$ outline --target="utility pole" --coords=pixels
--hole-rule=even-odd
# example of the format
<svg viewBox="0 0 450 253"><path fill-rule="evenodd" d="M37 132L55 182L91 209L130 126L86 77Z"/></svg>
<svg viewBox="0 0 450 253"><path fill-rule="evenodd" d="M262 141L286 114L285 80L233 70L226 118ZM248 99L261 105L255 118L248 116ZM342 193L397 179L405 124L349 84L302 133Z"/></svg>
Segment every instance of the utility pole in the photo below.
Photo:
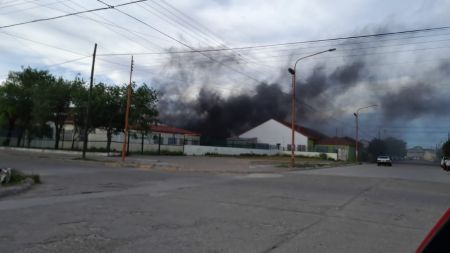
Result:
<svg viewBox="0 0 450 253"><path fill-rule="evenodd" d="M90 84L89 88L87 105L85 122L84 127L84 138L83 143L82 158L84 159L86 158L86 154L88 139L88 132L90 113L90 108L92 91L93 83L94 70L95 62L96 57L97 43L95 43L92 62L90 80Z"/></svg>
<svg viewBox="0 0 450 253"><path fill-rule="evenodd" d="M355 149L356 162L358 162L359 161L358 156L358 136L359 126L358 117L358 113L354 113L355 118L356 122L356 132Z"/></svg>
<svg viewBox="0 0 450 253"><path fill-rule="evenodd" d="M292 98L291 105L291 151L291 163L290 165L293 170L295 166L295 112L295 88L296 76L296 72L294 71L292 75L292 95L291 100Z"/></svg>
<svg viewBox="0 0 450 253"><path fill-rule="evenodd" d="M130 75L130 79L128 87L127 96L127 102L125 114L125 122L124 135L124 139L122 149L122 161L124 161L127 150L127 145L129 141L128 136L128 121L130 108L131 100L131 87L132 81L133 63L134 65L133 59L133 55L131 59Z"/></svg>

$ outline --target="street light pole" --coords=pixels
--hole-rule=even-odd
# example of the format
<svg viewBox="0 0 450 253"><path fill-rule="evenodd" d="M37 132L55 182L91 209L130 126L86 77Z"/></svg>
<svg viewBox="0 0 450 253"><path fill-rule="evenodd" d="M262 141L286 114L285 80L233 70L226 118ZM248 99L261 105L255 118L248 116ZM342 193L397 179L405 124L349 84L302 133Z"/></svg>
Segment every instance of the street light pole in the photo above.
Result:
<svg viewBox="0 0 450 253"><path fill-rule="evenodd" d="M297 63L301 60L317 55L328 52L331 52L336 50L336 48L332 48L324 51L319 52L299 58L295 61L294 67L288 69L289 72L292 76L292 96L291 100L292 104L291 113L291 158L290 167L293 168L295 167L295 114L295 110L296 112L295 103L295 95L296 73L296 69Z"/></svg>
<svg viewBox="0 0 450 253"><path fill-rule="evenodd" d="M372 105L360 108L359 107L355 113L354 112L356 127L356 131L355 148L355 156L356 162L359 162L359 156L358 158L359 153L358 146L359 124L359 111L365 109L378 106L375 104Z"/></svg>

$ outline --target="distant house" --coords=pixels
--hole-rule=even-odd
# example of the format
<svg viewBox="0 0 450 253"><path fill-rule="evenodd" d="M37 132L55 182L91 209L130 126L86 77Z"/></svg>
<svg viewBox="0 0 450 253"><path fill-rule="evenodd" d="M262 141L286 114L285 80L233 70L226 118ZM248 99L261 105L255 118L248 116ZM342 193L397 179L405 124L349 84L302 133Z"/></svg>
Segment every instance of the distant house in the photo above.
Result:
<svg viewBox="0 0 450 253"><path fill-rule="evenodd" d="M245 139L255 141L255 140L259 143L263 143L276 146L280 150L291 150L292 136L292 129L290 124L286 122L271 119L239 135L239 139ZM294 130L296 148L295 146L294 151L314 151L315 144L319 139L328 137L327 136L317 131L301 126L295 125Z"/></svg>
<svg viewBox="0 0 450 253"><path fill-rule="evenodd" d="M408 149L407 152L406 158L412 160L418 160L435 161L436 159L436 151L432 149L426 149L420 146L415 146L415 147Z"/></svg>

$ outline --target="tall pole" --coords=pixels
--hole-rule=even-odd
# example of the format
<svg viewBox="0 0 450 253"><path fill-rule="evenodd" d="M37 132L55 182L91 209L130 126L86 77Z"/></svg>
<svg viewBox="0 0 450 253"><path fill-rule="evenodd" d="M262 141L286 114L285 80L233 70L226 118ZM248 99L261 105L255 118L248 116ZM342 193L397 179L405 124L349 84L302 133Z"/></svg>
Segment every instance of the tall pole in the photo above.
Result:
<svg viewBox="0 0 450 253"><path fill-rule="evenodd" d="M127 92L127 102L125 114L125 122L124 135L124 139L122 149L122 162L123 160L124 162L127 149L128 139L128 121L130 108L131 100L131 85L132 81L133 63L134 65L133 59L133 55L131 59L130 75L130 79Z"/></svg>
<svg viewBox="0 0 450 253"><path fill-rule="evenodd" d="M319 52L309 55L301 57L296 60L294 65L293 68L288 68L289 73L292 75L292 105L291 114L292 112L291 119L291 130L292 134L291 153L291 160L290 167L293 168L295 167L295 152L294 154L295 148L295 91L296 73L296 69L297 63L301 60L317 55L328 52L331 52L337 50L334 48Z"/></svg>
<svg viewBox="0 0 450 253"><path fill-rule="evenodd" d="M87 105L85 122L84 127L84 138L83 143L82 158L84 159L86 158L86 154L88 139L88 130L90 114L90 108L92 91L93 83L94 70L95 62L96 57L97 43L95 43L92 62L90 79L90 83L88 95L88 100Z"/></svg>
<svg viewBox="0 0 450 253"><path fill-rule="evenodd" d="M356 127L356 131L355 148L355 156L356 162L359 162L358 153L358 139L359 135L358 137L359 128L358 113L353 114L355 115Z"/></svg>
<svg viewBox="0 0 450 253"><path fill-rule="evenodd" d="M296 75L295 70L294 73L292 75L292 98L291 120L291 164L291 168L294 168L295 166L295 121L295 89Z"/></svg>
<svg viewBox="0 0 450 253"><path fill-rule="evenodd" d="M359 111L365 109L378 106L375 104L372 105L360 108L358 108L356 112L354 114L356 122L356 132L355 149L356 162L359 162L358 151L358 143L359 125Z"/></svg>

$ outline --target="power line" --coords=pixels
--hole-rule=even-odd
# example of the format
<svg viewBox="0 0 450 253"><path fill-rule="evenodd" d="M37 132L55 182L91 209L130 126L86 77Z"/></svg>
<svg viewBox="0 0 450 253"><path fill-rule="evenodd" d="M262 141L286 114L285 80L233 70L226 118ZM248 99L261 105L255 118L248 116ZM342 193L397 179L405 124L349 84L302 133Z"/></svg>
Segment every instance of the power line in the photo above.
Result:
<svg viewBox="0 0 450 253"><path fill-rule="evenodd" d="M210 49L212 48L206 49L198 49L191 51L181 51L159 52L144 52L122 53L111 53L101 54L102 56L113 55L156 55L179 54L185 54L203 52L214 52L234 50L241 50L246 49L261 48L257 45L252 48L250 47L240 47L228 48ZM316 46L311 46L293 49L284 49L272 50L275 51L281 50L286 51L294 51L315 48L322 48L354 45L366 43L378 43L388 41L398 40L411 39L423 37L440 36L450 35L450 33L445 34L434 35L424 36L420 36L401 38L397 38L386 40L371 41L367 41L347 43L331 44ZM339 49L339 51L357 50L362 49L379 48L383 47L400 46L405 45L431 43L445 41L449 40L446 38L441 40L429 41L422 41L405 43L401 44L389 45L375 47L375 46L371 47L351 49Z"/></svg>
<svg viewBox="0 0 450 253"><path fill-rule="evenodd" d="M78 55L87 55L85 54L80 53L64 48L63 48L45 43L30 39L14 34L3 31L0 31L0 33L19 39L35 43L35 44L39 44L47 47L63 51L73 54Z"/></svg>
<svg viewBox="0 0 450 253"><path fill-rule="evenodd" d="M81 57L73 59L58 63L49 65L46 67L50 67L48 68L53 67L63 65L68 63L75 62L85 59L92 57L90 56L83 56L85 57Z"/></svg>
<svg viewBox="0 0 450 253"><path fill-rule="evenodd" d="M43 4L33 3L38 5L39 6L34 6L27 8L9 12L4 12L0 13L0 14L4 15L5 14L9 15L15 13L23 12L29 10L51 5L58 4L69 0L59 0L59 1L48 3Z"/></svg>
<svg viewBox="0 0 450 253"><path fill-rule="evenodd" d="M116 8L119 7L137 3L146 1L148 0L136 0L136 1L115 5L108 5L107 7L92 9L84 11L76 12L58 16L48 18L44 18L28 21L23 22L19 23L2 26L0 26L0 29L18 26L33 23L44 21L52 20L81 14L86 13L104 10L114 9L117 10Z"/></svg>
<svg viewBox="0 0 450 253"><path fill-rule="evenodd" d="M119 25L115 23L108 19L107 19L96 13L91 13L94 15L103 20L105 21L103 21L86 16L78 16L78 17L87 19L92 21L98 24L103 26L107 29L119 35L124 37L130 41L134 43L136 43L140 45L144 48L149 48L141 43L140 44L140 40L143 40L147 42L153 46L158 48L162 48L151 41L147 38L144 36L153 37L155 37L150 35L139 33L130 29ZM138 40L131 38L125 34L121 34L123 33L106 26L109 26L122 30L131 34L140 39ZM88 10L85 8L81 5L71 0L69 0L69 2L85 10ZM70 6L63 3L63 5L64 5L70 9L75 10L77 10Z"/></svg>
<svg viewBox="0 0 450 253"><path fill-rule="evenodd" d="M175 38L170 35L151 25L146 22L131 15L119 9L115 8L113 9L117 11L139 22L165 36L182 45L192 50L192 52L196 50L191 46ZM200 51L197 52L203 55L212 61L213 61L221 65L226 67L235 72L245 76L250 79L256 82L260 82L259 80L245 73L235 69L227 65L222 62L218 61L206 54ZM101 0L96 0L108 6L112 6L107 3Z"/></svg>

